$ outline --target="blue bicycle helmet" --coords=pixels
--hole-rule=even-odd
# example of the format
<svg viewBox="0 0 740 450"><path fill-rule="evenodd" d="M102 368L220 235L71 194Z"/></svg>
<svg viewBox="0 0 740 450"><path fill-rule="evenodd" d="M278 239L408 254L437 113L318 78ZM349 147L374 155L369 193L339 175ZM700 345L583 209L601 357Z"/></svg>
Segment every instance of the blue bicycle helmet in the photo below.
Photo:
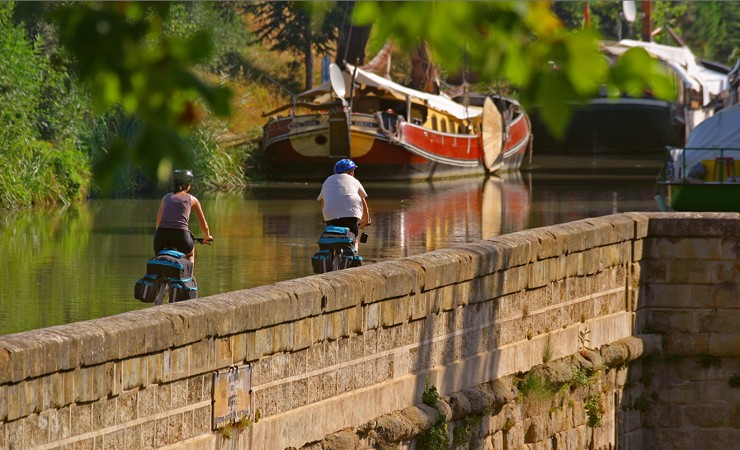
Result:
<svg viewBox="0 0 740 450"><path fill-rule="evenodd" d="M357 165L350 159L342 159L335 164L334 169L334 173L337 174L347 172L356 169Z"/></svg>

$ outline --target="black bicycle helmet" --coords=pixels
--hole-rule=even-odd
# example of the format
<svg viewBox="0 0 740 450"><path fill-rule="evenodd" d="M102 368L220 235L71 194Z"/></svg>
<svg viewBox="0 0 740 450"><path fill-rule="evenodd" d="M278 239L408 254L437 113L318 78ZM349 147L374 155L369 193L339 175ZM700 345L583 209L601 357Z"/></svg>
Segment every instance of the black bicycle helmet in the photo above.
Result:
<svg viewBox="0 0 740 450"><path fill-rule="evenodd" d="M192 183L194 179L193 173L189 170L174 170L172 173L172 181L175 186L179 186L183 187L188 185Z"/></svg>

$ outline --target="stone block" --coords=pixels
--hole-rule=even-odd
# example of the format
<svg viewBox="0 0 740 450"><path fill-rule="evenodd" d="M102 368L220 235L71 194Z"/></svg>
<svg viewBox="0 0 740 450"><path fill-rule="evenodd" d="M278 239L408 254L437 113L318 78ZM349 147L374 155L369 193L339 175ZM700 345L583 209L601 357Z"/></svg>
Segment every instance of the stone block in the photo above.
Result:
<svg viewBox="0 0 740 450"><path fill-rule="evenodd" d="M69 370L77 366L79 359L79 342L71 336L60 333L57 330L66 328L67 326L59 326L34 331L42 342L45 354L44 359L45 365L42 373L48 374L64 370ZM2 356L0 356L0 380L2 380L3 365Z"/></svg>
<svg viewBox="0 0 740 450"><path fill-rule="evenodd" d="M271 368L271 358L266 358L255 361L250 364L252 371L252 386L260 386L269 383L273 381L272 376L273 372Z"/></svg>
<svg viewBox="0 0 740 450"><path fill-rule="evenodd" d="M127 390L139 387L143 387L147 385L148 378L147 375L147 357L133 357L124 360L117 364L117 367L120 367L120 381L119 385L121 390Z"/></svg>
<svg viewBox="0 0 740 450"><path fill-rule="evenodd" d="M352 307L351 307L346 310L347 329L346 331L347 335L352 335L361 334L364 330L364 309L363 305L357 305Z"/></svg>
<svg viewBox="0 0 740 450"><path fill-rule="evenodd" d="M328 289L324 292L326 299L326 303L324 308L324 312L332 312L348 308L362 303L363 293L361 282L362 276L355 271L345 270L327 273L320 276L323 279L328 282Z"/></svg>
<svg viewBox="0 0 740 450"><path fill-rule="evenodd" d="M708 345L708 353L715 355L721 355L724 357L740 357L740 332L736 329L734 333L713 333L708 335L709 344Z"/></svg>
<svg viewBox="0 0 740 450"><path fill-rule="evenodd" d="M656 308L683 308L690 309L713 308L715 301L712 297L712 287L707 285L677 285L647 284L642 287L642 291L639 300L639 307Z"/></svg>
<svg viewBox="0 0 740 450"><path fill-rule="evenodd" d="M623 237L620 232L618 232L615 226L615 222L619 220L619 215L610 215L612 216L595 217L584 219L585 223L593 227L590 231L590 236L592 240L592 247L599 247L623 241Z"/></svg>
<svg viewBox="0 0 740 450"><path fill-rule="evenodd" d="M671 335L663 336L663 351L668 355L673 355L688 356L706 353L710 352L710 336L706 334L677 334Z"/></svg>
<svg viewBox="0 0 740 450"><path fill-rule="evenodd" d="M736 235L734 236L726 236L721 239L721 254L720 259L728 261L736 261L740 260L740 244L738 241L740 238Z"/></svg>
<svg viewBox="0 0 740 450"><path fill-rule="evenodd" d="M165 415L169 413L172 408L172 387L171 383L159 385L157 389L154 391L155 397L155 413L160 417Z"/></svg>
<svg viewBox="0 0 740 450"><path fill-rule="evenodd" d="M479 277L487 275L501 268L502 262L501 252L499 247L489 241L476 241L452 248L458 248L463 250L467 253L471 260L472 270L473 277Z"/></svg>
<svg viewBox="0 0 740 450"><path fill-rule="evenodd" d="M0 380L0 384L7 382L17 382L27 378L38 376L42 375L46 365L44 361L45 355L45 351L43 343L36 339L33 332L29 332L12 335L0 336L0 374L4 377Z"/></svg>
<svg viewBox="0 0 740 450"><path fill-rule="evenodd" d="M658 333L667 334L693 333L696 332L694 325L694 312L677 310L673 311L667 310L655 310L647 313L647 321L651 324L654 331Z"/></svg>
<svg viewBox="0 0 740 450"><path fill-rule="evenodd" d="M116 424L126 424L126 423L137 419L137 405L139 390L132 390L123 393L115 399L114 419ZM108 416L110 420L111 411L107 411ZM109 423L106 427L111 426ZM94 414L98 413L94 410Z"/></svg>
<svg viewBox="0 0 740 450"><path fill-rule="evenodd" d="M274 327L272 346L272 353L288 352L293 350L294 332L294 327L293 323L284 323Z"/></svg>
<svg viewBox="0 0 740 450"><path fill-rule="evenodd" d="M246 341L246 361L250 362L258 360L262 355L258 353L257 343L256 345L257 332L251 331L246 333L245 339Z"/></svg>
<svg viewBox="0 0 740 450"><path fill-rule="evenodd" d="M648 230L648 236L675 237L691 237L696 236L711 237L738 236L738 213L723 213L705 212L701 213L675 212L673 213L645 213L649 217Z"/></svg>
<svg viewBox="0 0 740 450"><path fill-rule="evenodd" d="M391 327L405 322L410 315L408 309L408 305L406 301L408 297L403 297L399 298L395 298L384 301L380 303L380 307L381 325L384 327Z"/></svg>
<svg viewBox="0 0 740 450"><path fill-rule="evenodd" d="M518 233L500 235L489 240L501 244L505 250L503 255L504 259L502 263L502 269L507 269L528 264L536 259L539 245L538 239L533 253L532 247L533 241L537 239L532 236L525 236Z"/></svg>
<svg viewBox="0 0 740 450"><path fill-rule="evenodd" d="M274 327L269 327L256 330L255 336L255 343L256 349L255 354L257 358L261 358L268 355L272 354L273 345L273 341Z"/></svg>
<svg viewBox="0 0 740 450"><path fill-rule="evenodd" d="M296 302L296 307L294 320L320 314L322 307L322 300L325 292L317 281L315 277L310 277L293 280L283 281L276 283L282 289L290 293L291 297L295 298Z"/></svg>
<svg viewBox="0 0 740 450"><path fill-rule="evenodd" d="M70 413L71 417L71 435L75 436L93 431L93 418L92 414L93 410L92 403L77 405L75 404L71 405Z"/></svg>
<svg viewBox="0 0 740 450"><path fill-rule="evenodd" d="M738 324L740 324L740 310L723 310L723 311L712 312L710 311L697 313L698 333L730 334L739 332Z"/></svg>
<svg viewBox="0 0 740 450"><path fill-rule="evenodd" d="M294 351L303 350L307 348L313 343L312 334L311 319L300 319L293 326L293 340L292 347Z"/></svg>
<svg viewBox="0 0 740 450"><path fill-rule="evenodd" d="M385 286L384 291L384 298L405 296L421 292L425 287L425 274L423 269L420 264L408 259L402 259L400 260L383 262L370 267L377 268L382 278L382 282ZM382 300L374 297L373 301Z"/></svg>
<svg viewBox="0 0 740 450"><path fill-rule="evenodd" d="M642 239L637 239L639 240L632 241L630 251L631 249L631 257L632 255L631 261L634 262L640 261L645 258L644 243L645 241Z"/></svg>
<svg viewBox="0 0 740 450"><path fill-rule="evenodd" d="M667 282L674 284L707 284L711 282L711 276L716 266L706 260L673 260L667 263Z"/></svg>
<svg viewBox="0 0 740 450"><path fill-rule="evenodd" d="M424 281L423 285L425 290L429 290L452 284L458 282L465 280L460 271L462 263L458 256L438 250L420 255L415 255L403 259L405 260L412 261L418 264L422 269L424 273Z"/></svg>

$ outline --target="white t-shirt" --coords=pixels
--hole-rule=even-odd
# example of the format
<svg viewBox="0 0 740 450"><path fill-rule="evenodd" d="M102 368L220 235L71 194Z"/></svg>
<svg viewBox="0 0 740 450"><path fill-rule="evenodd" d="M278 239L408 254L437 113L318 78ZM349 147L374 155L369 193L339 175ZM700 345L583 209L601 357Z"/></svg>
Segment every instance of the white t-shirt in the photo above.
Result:
<svg viewBox="0 0 740 450"><path fill-rule="evenodd" d="M367 194L359 181L353 176L346 173L330 175L323 184L320 194L316 200L324 200L323 216L325 221L348 217L355 217L361 220L363 213L363 206L362 199L367 197Z"/></svg>

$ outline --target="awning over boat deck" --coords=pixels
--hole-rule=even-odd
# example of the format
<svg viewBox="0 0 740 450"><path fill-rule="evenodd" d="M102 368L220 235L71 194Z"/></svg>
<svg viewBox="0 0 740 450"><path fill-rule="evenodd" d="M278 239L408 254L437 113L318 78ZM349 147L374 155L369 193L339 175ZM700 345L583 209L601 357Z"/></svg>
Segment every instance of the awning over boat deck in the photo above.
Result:
<svg viewBox="0 0 740 450"><path fill-rule="evenodd" d="M459 119L468 119L480 116L482 112L482 108L474 106L465 107L446 96L427 93L408 88L378 75L350 65L346 63L347 69L344 73L346 85L350 84L352 75L356 69L355 83L375 88L383 91L402 101L409 97L421 100L431 108L448 113ZM299 94L298 98L312 98L319 101L324 102L329 100L329 96L323 96L332 92L331 82L329 81L317 87Z"/></svg>
<svg viewBox="0 0 740 450"><path fill-rule="evenodd" d="M740 159L740 104L720 111L702 122L690 133L685 146L688 151L681 149L671 149L671 156L674 161L682 163L689 167L703 160L712 160L719 157Z"/></svg>

